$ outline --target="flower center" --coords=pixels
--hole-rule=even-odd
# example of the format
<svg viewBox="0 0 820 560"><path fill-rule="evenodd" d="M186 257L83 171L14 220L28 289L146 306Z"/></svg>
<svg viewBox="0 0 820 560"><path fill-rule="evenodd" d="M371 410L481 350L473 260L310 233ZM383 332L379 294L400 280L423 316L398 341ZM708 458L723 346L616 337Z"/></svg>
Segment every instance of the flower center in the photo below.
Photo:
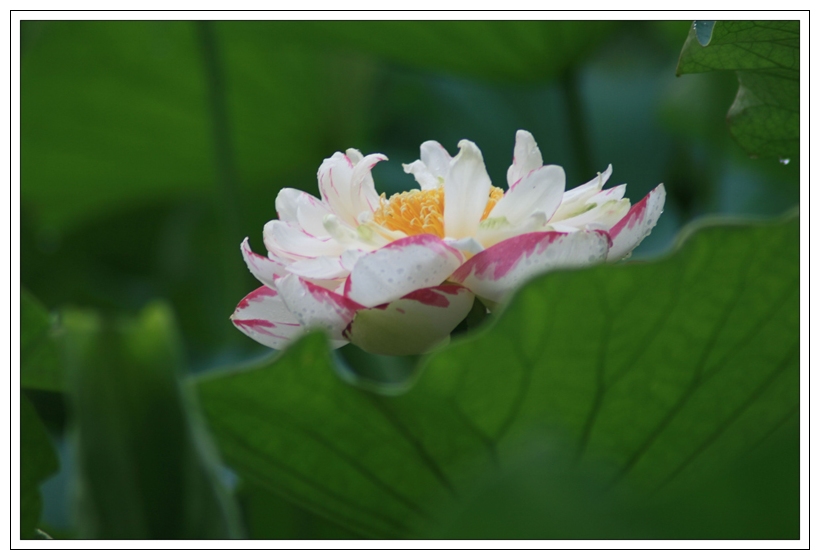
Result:
<svg viewBox="0 0 820 560"><path fill-rule="evenodd" d="M414 189L406 192L394 194L388 200L382 192L380 203L380 208L374 212L374 221L390 230L403 232L409 236L421 234L433 234L444 239L444 186L433 189L423 190ZM497 187L492 187L481 221L487 217L495 205L504 196L504 191Z"/></svg>

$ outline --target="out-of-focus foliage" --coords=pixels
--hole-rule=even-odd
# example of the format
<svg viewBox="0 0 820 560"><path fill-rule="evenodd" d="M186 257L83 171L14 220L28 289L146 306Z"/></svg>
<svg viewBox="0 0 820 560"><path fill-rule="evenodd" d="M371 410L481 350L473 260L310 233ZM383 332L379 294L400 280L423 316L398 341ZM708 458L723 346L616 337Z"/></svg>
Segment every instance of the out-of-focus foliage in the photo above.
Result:
<svg viewBox="0 0 820 560"><path fill-rule="evenodd" d="M714 22L695 22L683 47L677 69L677 75L694 73L727 70L736 71L739 89L727 116L730 129L737 141L750 155L775 157L786 159L799 155L799 101L800 25L798 21L718 21ZM708 27L707 23L714 25L704 33L697 26Z"/></svg>
<svg viewBox="0 0 820 560"><path fill-rule="evenodd" d="M26 289L21 290L21 326L20 330L21 338L20 346L21 358L21 386L25 388L57 391L61 390L62 386L60 357L58 345L59 333L54 320L45 308Z"/></svg>
<svg viewBox="0 0 820 560"><path fill-rule="evenodd" d="M42 507L42 502L39 488L42 482L58 470L59 466L58 460L47 432L34 407L25 395L20 395L20 516L21 538L36 538L35 530L39 521Z"/></svg>
<svg viewBox="0 0 820 560"><path fill-rule="evenodd" d="M172 318L166 307L155 305L148 308L134 321L110 321L97 314L73 310L64 311L66 367L75 429L75 447L78 464L78 531L81 538L121 539L185 539L226 538L240 536L235 507L226 491L217 480L218 468L205 432L191 412L177 379L182 367Z"/></svg>
<svg viewBox="0 0 820 560"><path fill-rule="evenodd" d="M578 477L593 472L601 481L599 491L605 496L663 499L679 490L708 502L708 495L696 495L713 474L721 472L796 413L799 402L798 222L794 218L780 225L712 227L693 234L674 256L659 262L552 274L526 286L494 326L476 337L434 353L424 365L416 386L400 397L384 397L353 388L336 376L322 336L308 337L267 366L202 380L197 388L210 425L224 455L242 477L292 498L310 509L373 537L410 537L434 518L437 506L459 501L471 488L476 470L504 469L529 437L559 450L545 476ZM637 524L620 528L622 538L697 538L698 523L674 524L655 534ZM563 535L556 525L526 534L526 538L613 538L613 532L578 526ZM580 485L542 506L556 519L572 504ZM787 513L793 520L800 501L789 481L772 480L769 484L790 488ZM758 538L754 525L731 528L741 538ZM757 519L772 519L781 513L760 509ZM483 538L502 538L485 523ZM779 539L793 535L796 527L789 525Z"/></svg>

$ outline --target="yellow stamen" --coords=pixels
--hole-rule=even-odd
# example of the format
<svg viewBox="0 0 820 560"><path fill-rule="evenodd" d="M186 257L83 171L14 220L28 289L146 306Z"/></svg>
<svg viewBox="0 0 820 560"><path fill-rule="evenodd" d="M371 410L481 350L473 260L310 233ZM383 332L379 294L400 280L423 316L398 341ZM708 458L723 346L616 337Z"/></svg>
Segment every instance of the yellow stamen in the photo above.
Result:
<svg viewBox="0 0 820 560"><path fill-rule="evenodd" d="M374 212L374 222L390 230L403 232L408 235L415 235L427 233L443 238L444 234L443 216L444 212L444 187L421 191L416 189L392 195L388 200L382 193L379 209ZM497 187L491 187L490 195L481 219L485 219L498 201L503 197L504 191Z"/></svg>

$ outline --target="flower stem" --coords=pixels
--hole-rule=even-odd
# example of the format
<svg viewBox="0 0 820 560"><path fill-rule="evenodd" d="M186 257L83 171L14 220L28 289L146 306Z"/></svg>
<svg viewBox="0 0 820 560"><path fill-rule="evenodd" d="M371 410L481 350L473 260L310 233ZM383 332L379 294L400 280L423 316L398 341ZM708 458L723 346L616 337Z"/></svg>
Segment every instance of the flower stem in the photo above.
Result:
<svg viewBox="0 0 820 560"><path fill-rule="evenodd" d="M578 172L582 178L594 176L596 171L593 167L591 159L591 150L583 107L583 100L580 89L578 72L571 67L561 76L560 85L566 106L570 141Z"/></svg>
<svg viewBox="0 0 820 560"><path fill-rule="evenodd" d="M230 130L225 91L224 75L219 54L219 45L212 21L197 21L195 25L203 61L213 138L217 189L216 209L222 232L219 248L221 259L224 264L221 268L223 272L225 305L229 314L235 303L241 297L244 284L241 274L242 268L236 256L241 234L239 227L239 185L234 157L230 139Z"/></svg>

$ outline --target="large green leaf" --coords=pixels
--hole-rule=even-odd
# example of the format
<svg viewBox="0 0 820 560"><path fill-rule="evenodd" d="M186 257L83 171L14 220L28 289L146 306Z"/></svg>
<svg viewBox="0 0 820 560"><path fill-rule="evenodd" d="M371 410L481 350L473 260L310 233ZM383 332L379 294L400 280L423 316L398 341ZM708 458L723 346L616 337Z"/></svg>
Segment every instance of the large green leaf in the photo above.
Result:
<svg viewBox="0 0 820 560"><path fill-rule="evenodd" d="M57 391L62 389L61 366L57 339L59 335L53 318L43 306L25 289L21 289L21 305L20 309L21 319L20 331L21 339L20 345L21 357L21 386L25 388Z"/></svg>
<svg viewBox="0 0 820 560"><path fill-rule="evenodd" d="M157 304L146 308L136 321L107 320L95 314L66 309L64 316L66 365L75 428L74 451L77 460L78 528L81 537L116 539L226 538L238 535L235 506L217 479L219 466L196 416L192 414L177 379L181 363L171 316L164 306Z"/></svg>
<svg viewBox="0 0 820 560"><path fill-rule="evenodd" d="M20 513L21 533L20 538L36 538L35 530L40 518L42 503L39 487L47 478L58 470L59 466L57 457L47 432L34 407L25 395L20 395Z"/></svg>
<svg viewBox="0 0 820 560"><path fill-rule="evenodd" d="M740 145L752 156L772 156L786 159L799 156L799 137L800 23L796 21L717 21L710 33L699 32L698 25L703 26L710 22L695 22L683 47L677 69L677 75L713 71L736 70L739 85L737 95L727 115L730 130Z"/></svg>
<svg viewBox="0 0 820 560"><path fill-rule="evenodd" d="M416 386L401 396L383 396L358 389L341 380L321 335L308 336L269 364L198 381L199 395L214 434L226 458L243 478L268 488L357 531L377 537L407 537L471 493L477 477L498 468L502 474L533 439L571 460L567 468L580 476L590 470L612 497L697 494L704 481L736 460L798 409L799 251L797 218L773 225L725 225L696 231L673 256L657 261L550 274L525 286L490 329L432 354L422 367ZM670 536L687 538L685 525Z"/></svg>

